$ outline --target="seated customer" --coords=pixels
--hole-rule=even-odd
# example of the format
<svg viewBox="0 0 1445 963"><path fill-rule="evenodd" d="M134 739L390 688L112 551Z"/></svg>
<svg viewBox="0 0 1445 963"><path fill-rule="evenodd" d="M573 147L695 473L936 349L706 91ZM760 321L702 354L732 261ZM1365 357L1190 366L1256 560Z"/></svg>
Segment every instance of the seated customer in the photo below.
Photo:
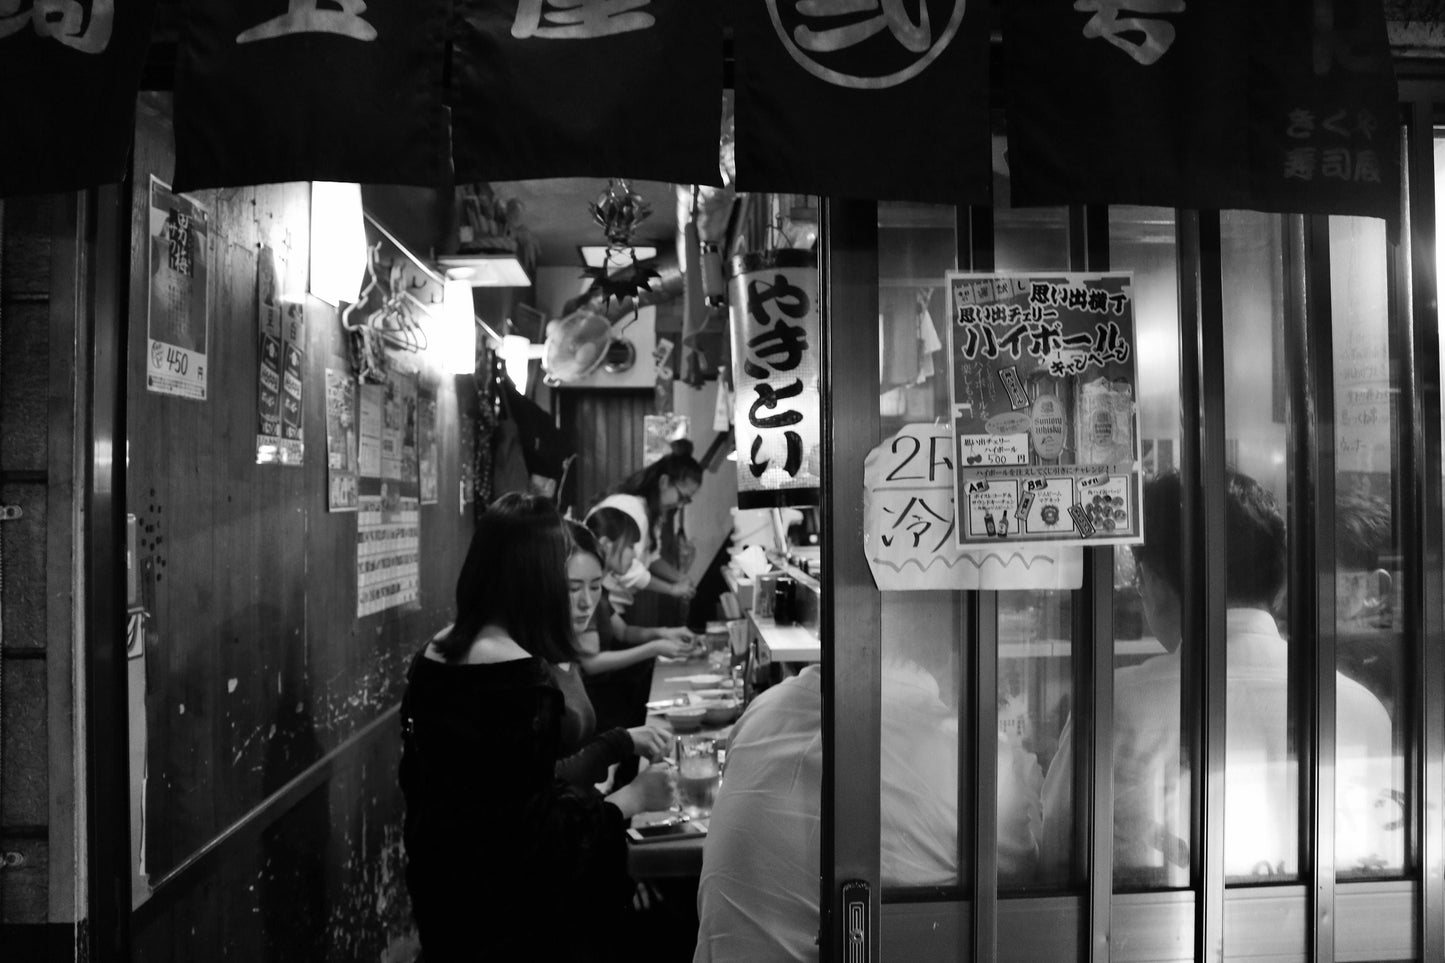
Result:
<svg viewBox="0 0 1445 963"><path fill-rule="evenodd" d="M710 821L698 891L699 930L694 962L818 960L820 851L819 843L822 802L822 700L820 666L812 665L759 695L732 729L725 772ZM946 885L957 882L958 714L940 699L938 675L929 668L931 640L910 641L914 649L902 658L884 657L881 776L881 878L884 886ZM1016 743L1000 741L1000 875L1010 880L1031 873L1035 855L1032 824L1037 824L1038 765L1031 759L1016 758ZM1031 785L1017 785L1014 773Z"/></svg>
<svg viewBox="0 0 1445 963"><path fill-rule="evenodd" d="M1286 528L1272 496L1251 478L1232 471L1226 475L1227 644L1224 867L1228 878L1290 877L1298 872L1298 805L1300 781L1287 712L1289 643L1279 635L1271 610L1286 581ZM1190 773L1181 763L1179 700L1182 578L1179 555L1181 487L1177 473L1151 480L1144 489L1145 544L1134 548L1146 621L1167 652L1115 673L1113 747L1115 880L1138 885L1188 885ZM1337 674L1337 770L1340 787L1363 782L1386 787L1391 749L1389 720L1378 698L1353 680ZM1069 865L1073 816L1072 719L1045 780L1043 860L1047 872ZM1341 826L1369 821L1369 814L1349 811L1354 792L1337 794L1337 821ZM1364 856L1351 850L1365 842L1341 842L1339 860L1348 863Z"/></svg>

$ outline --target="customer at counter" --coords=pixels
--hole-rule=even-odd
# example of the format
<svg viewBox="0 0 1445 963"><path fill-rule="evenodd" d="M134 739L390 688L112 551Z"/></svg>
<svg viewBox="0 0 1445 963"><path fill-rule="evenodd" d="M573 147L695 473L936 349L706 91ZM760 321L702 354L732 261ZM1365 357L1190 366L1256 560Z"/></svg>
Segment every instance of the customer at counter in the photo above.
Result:
<svg viewBox="0 0 1445 963"><path fill-rule="evenodd" d="M686 627L632 626L621 616L632 600L623 583L635 576L640 548L650 537L655 544L657 535L647 528L647 498L617 495L605 499L586 516L585 526L596 538L604 563L603 584L608 593L599 601L593 620L594 631L580 637L585 684L601 726L637 726L645 724L656 656L680 657L690 652L696 638ZM675 453L656 461L642 474L653 473L642 487L653 492L658 505L685 504L697 490L697 481L685 481L691 466L701 468L675 442ZM636 759L624 761L615 772L615 785L625 785L637 771ZM669 469L685 480L674 484Z"/></svg>
<svg viewBox="0 0 1445 963"><path fill-rule="evenodd" d="M634 771L639 757L655 762L665 757L671 747L668 732L653 726L599 726L596 713L582 678L580 669L595 651L595 632L589 627L602 595L603 564L601 552L591 532L577 522L567 521L567 530L572 544L567 566L572 628L579 642L578 661L555 664L550 668L565 700L562 740L563 753L569 753L557 764L557 776L580 785L593 785L605 782L611 765L631 762Z"/></svg>
<svg viewBox="0 0 1445 963"><path fill-rule="evenodd" d="M1289 722L1289 641L1281 636L1271 611L1286 583L1286 524L1272 495L1249 476L1226 472L1226 643L1227 647L1224 851L1224 871L1228 880L1259 881L1295 878L1298 865L1298 775ZM1130 885L1188 885L1190 865L1189 831L1190 772L1181 757L1180 705L1183 578L1179 553L1182 489L1179 474L1170 472L1146 483L1143 496L1146 543L1134 547L1145 619L1167 652L1115 672L1113 754L1115 879ZM1374 804L1390 792L1392 755L1390 721L1379 699L1361 684L1336 672L1336 826L1356 831L1336 833L1337 864L1347 868L1381 861L1390 846ZM1073 852L1073 719L1069 719L1045 781L1043 859L1047 878L1064 878Z"/></svg>
<svg viewBox="0 0 1445 963"><path fill-rule="evenodd" d="M727 766L710 819L698 892L699 932L693 963L818 960L823 695L820 666L813 664L757 696L733 728L729 739ZM881 878L885 887L950 885L958 882L958 714L939 697L943 647L937 639L908 638L884 649L881 748ZM1036 761L1013 742L999 741L999 873L1004 880L1027 878L1034 869L1039 816L1038 795L1042 776Z"/></svg>
<svg viewBox="0 0 1445 963"><path fill-rule="evenodd" d="M576 658L566 575L569 541L556 507L540 496L508 493L480 516L457 582L455 622L432 639L413 659L401 708L403 747L399 778L405 801L406 882L427 963L454 961L592 961L612 959L632 886L626 872L625 821L639 812L666 809L672 803L675 776L666 768L649 769L626 787L607 796L555 776L563 741L564 699L550 667Z"/></svg>

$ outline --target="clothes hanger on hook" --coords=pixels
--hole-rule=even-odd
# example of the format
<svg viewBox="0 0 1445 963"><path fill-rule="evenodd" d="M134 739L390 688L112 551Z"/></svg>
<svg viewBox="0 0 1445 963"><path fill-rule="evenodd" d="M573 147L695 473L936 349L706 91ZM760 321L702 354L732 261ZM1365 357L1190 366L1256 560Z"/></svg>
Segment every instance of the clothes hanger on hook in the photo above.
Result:
<svg viewBox="0 0 1445 963"><path fill-rule="evenodd" d="M344 328L349 331L355 330L361 325L353 325L350 321L351 314L359 306L366 303L369 299L372 292L380 286L380 281L376 272L376 262L379 257L382 242L378 241L375 245L369 246L367 263L368 279L366 284L358 295L357 299L349 305L342 313L341 320Z"/></svg>

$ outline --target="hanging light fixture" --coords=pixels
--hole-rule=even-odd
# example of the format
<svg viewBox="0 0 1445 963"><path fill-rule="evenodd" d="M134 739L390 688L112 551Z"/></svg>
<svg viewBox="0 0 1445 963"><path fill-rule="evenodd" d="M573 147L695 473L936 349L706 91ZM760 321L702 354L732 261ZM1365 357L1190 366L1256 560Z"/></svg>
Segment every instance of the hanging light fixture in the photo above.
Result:
<svg viewBox="0 0 1445 963"><path fill-rule="evenodd" d="M432 323L427 333L429 350L434 351L447 374L472 374L475 368L477 327L471 285L461 280L446 280L444 288L443 302L439 310L432 311Z"/></svg>
<svg viewBox="0 0 1445 963"><path fill-rule="evenodd" d="M333 306L356 301L367 271L368 253L360 188L360 184L318 181L312 183L310 239L310 291L317 298Z"/></svg>

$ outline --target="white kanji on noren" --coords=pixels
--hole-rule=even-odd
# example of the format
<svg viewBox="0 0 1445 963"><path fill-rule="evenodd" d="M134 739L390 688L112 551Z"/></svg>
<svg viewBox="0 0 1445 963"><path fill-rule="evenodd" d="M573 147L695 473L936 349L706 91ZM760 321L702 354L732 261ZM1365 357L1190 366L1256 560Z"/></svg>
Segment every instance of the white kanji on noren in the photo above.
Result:
<svg viewBox="0 0 1445 963"><path fill-rule="evenodd" d="M360 15L367 9L364 0L333 0L341 10L320 10L317 6L318 0L289 0L287 12L248 29L239 34L235 40L239 44L271 39L290 34L313 32L331 33L363 41L374 41L378 35L376 29Z"/></svg>
<svg viewBox="0 0 1445 963"><path fill-rule="evenodd" d="M20 10L22 0L0 0L0 39L16 33L28 23L32 24L37 35L50 37L65 45L82 53L99 54L108 47L114 20L113 0L94 0L87 19L85 7L77 0L36 0L30 9Z"/></svg>
<svg viewBox="0 0 1445 963"><path fill-rule="evenodd" d="M927 3L919 3L919 21L915 24L909 16L902 0L800 0L796 9L799 14L809 19L823 21L842 19L848 21L837 26L818 29L805 25L799 26L793 35L801 49L813 52L833 52L854 46L887 28L898 43L912 53L923 53L933 44ZM857 19L857 14L873 13L866 19Z"/></svg>
<svg viewBox="0 0 1445 963"><path fill-rule="evenodd" d="M650 28L656 23L655 16L641 9L650 5L651 0L520 0L511 31L512 36L519 39L591 39Z"/></svg>
<svg viewBox="0 0 1445 963"><path fill-rule="evenodd" d="M1074 11L1094 13L1083 29L1083 35L1090 39L1102 37L1125 52L1141 65L1149 66L1155 63L1168 52L1176 36L1175 26L1167 21L1142 17L1118 17L1121 11L1149 14L1178 13L1186 9L1185 0L1075 0ZM1143 33L1143 42L1136 42L1128 37L1128 33Z"/></svg>

